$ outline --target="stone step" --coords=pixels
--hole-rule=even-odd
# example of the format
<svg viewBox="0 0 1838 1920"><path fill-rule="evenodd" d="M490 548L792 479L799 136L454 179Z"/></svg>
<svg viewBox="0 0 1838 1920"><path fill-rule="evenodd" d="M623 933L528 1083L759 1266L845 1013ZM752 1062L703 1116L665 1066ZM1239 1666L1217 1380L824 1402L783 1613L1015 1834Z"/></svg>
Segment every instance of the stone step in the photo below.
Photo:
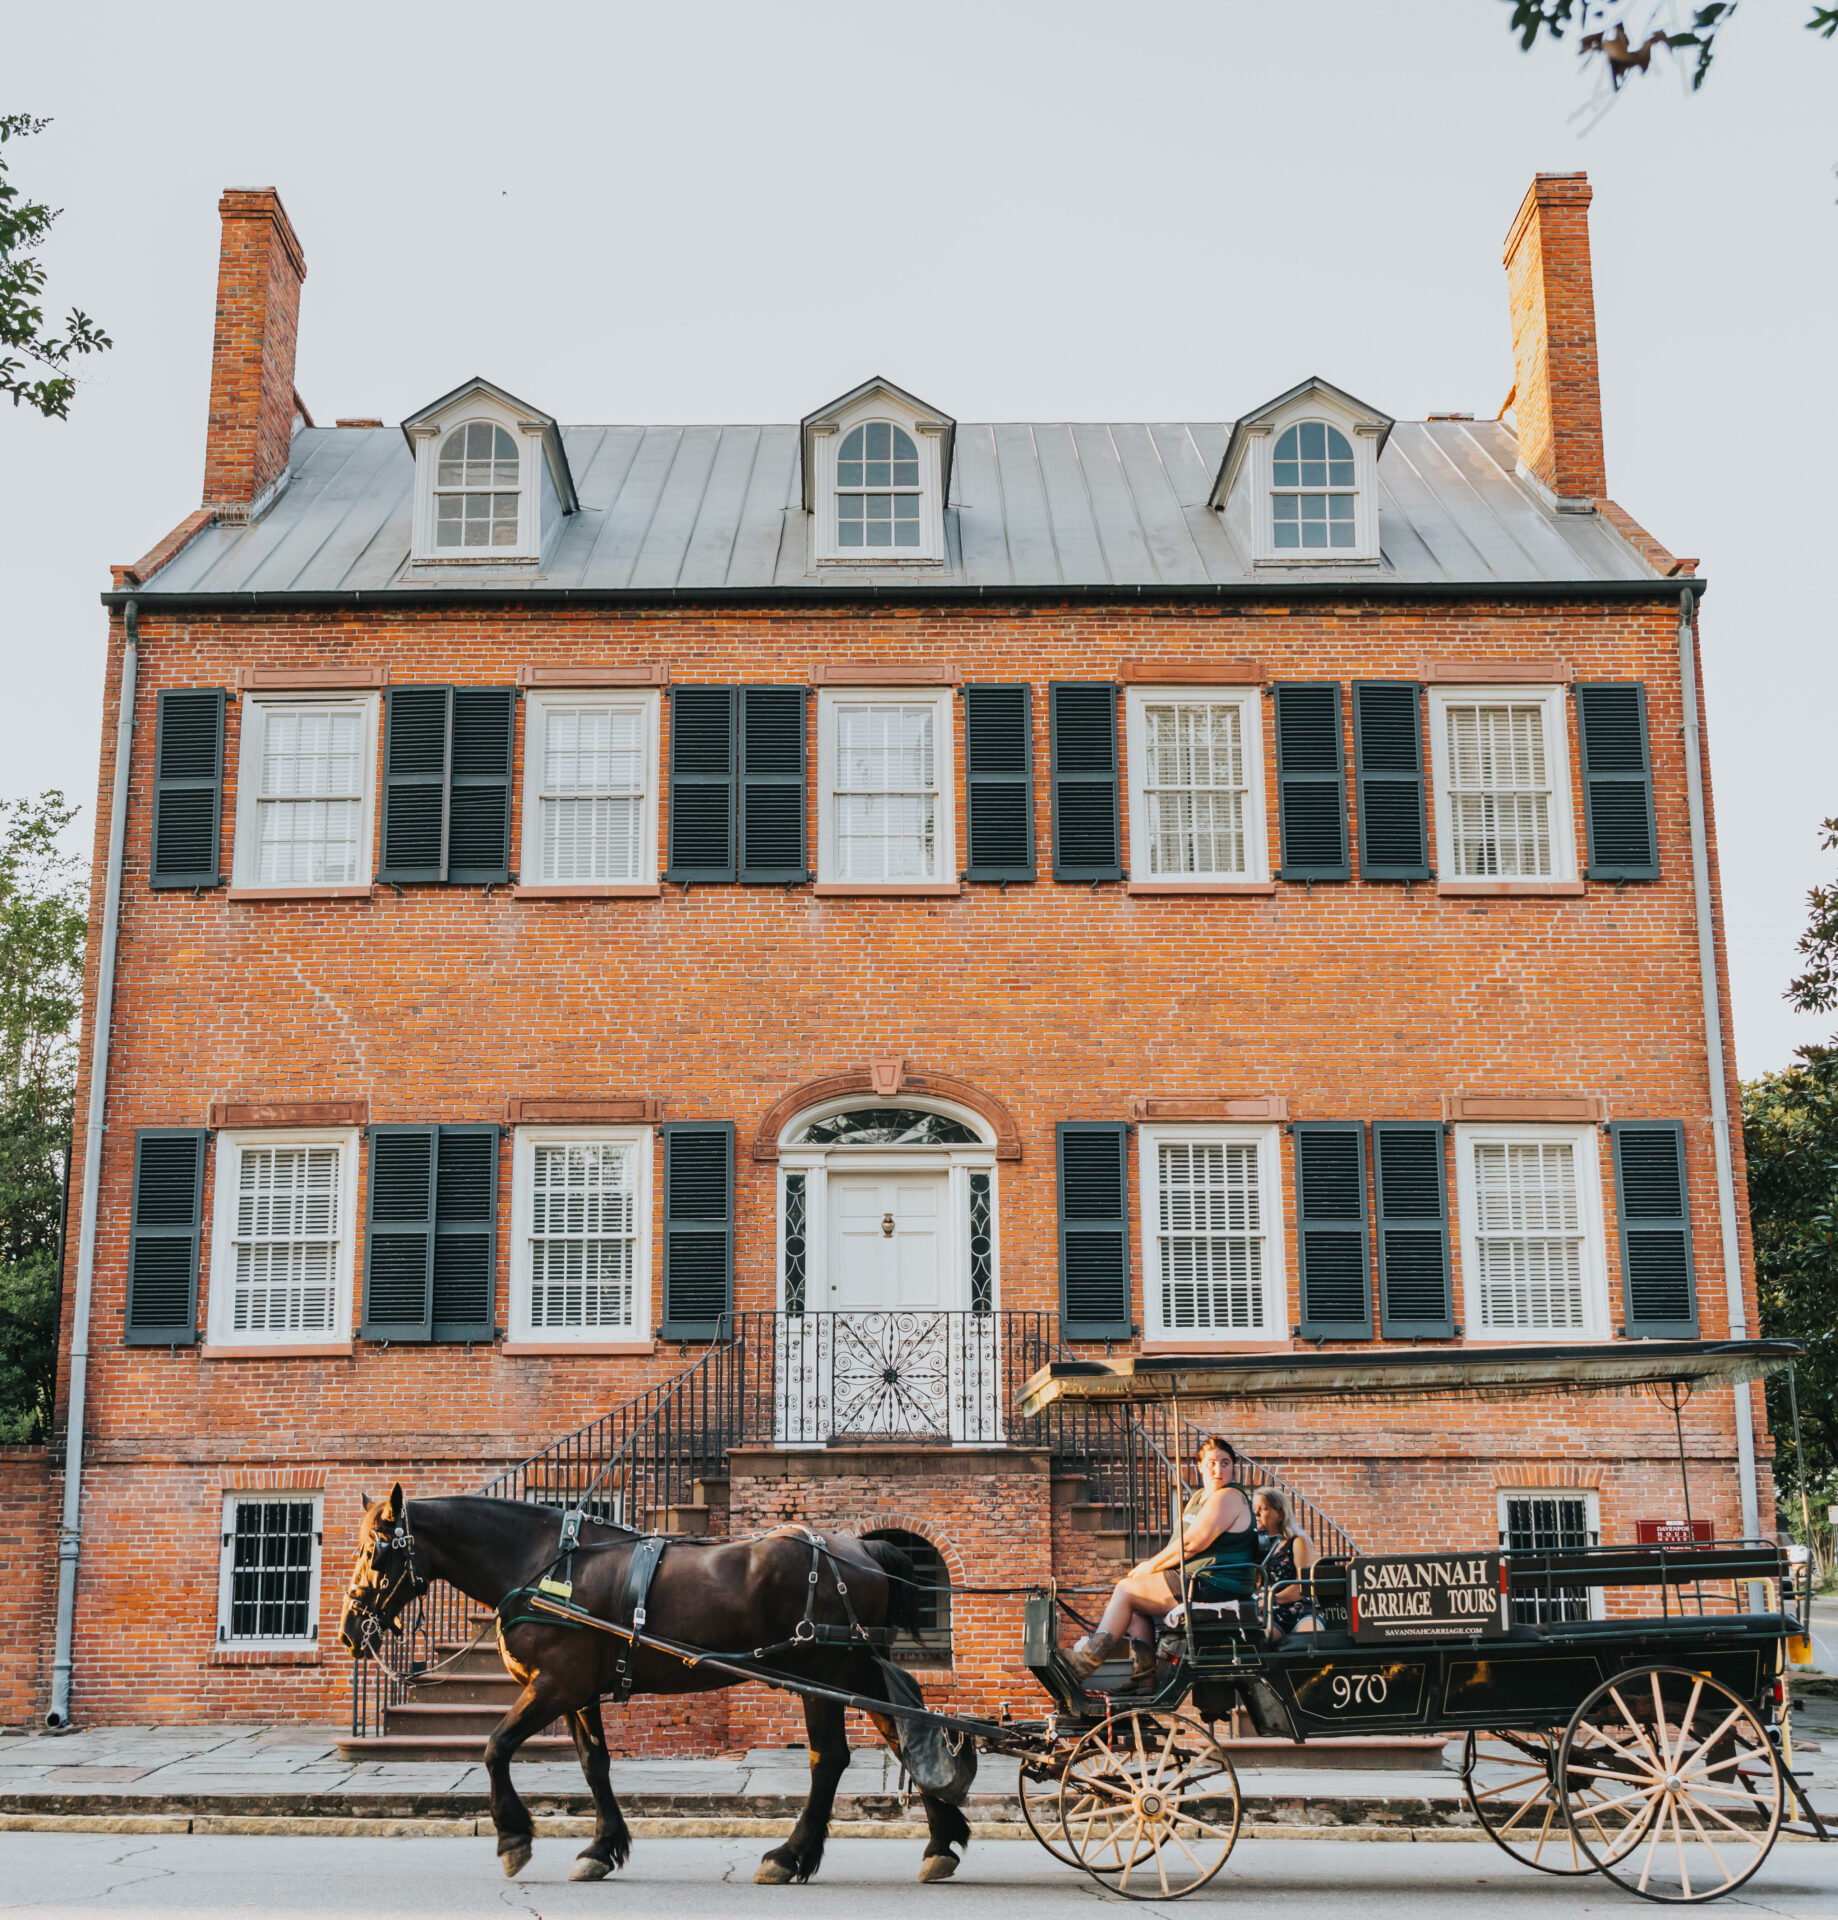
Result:
<svg viewBox="0 0 1838 1920"><path fill-rule="evenodd" d="M1063 1473L1055 1471L1050 1477L1050 1493L1053 1506L1058 1509L1073 1508L1088 1503L1089 1479L1084 1473Z"/></svg>
<svg viewBox="0 0 1838 1920"><path fill-rule="evenodd" d="M730 1480L725 1476L712 1476L694 1481L693 1492L694 1503L725 1513L730 1508Z"/></svg>
<svg viewBox="0 0 1838 1920"><path fill-rule="evenodd" d="M1105 1531L1121 1526L1126 1518L1124 1509L1120 1506L1085 1502L1070 1507L1068 1516L1070 1525L1074 1531Z"/></svg>
<svg viewBox="0 0 1838 1920"><path fill-rule="evenodd" d="M412 1700L385 1710L385 1735L394 1738L406 1737L427 1738L470 1736L481 1742L503 1719L511 1704L508 1700L500 1705L472 1703L434 1704Z"/></svg>
<svg viewBox="0 0 1838 1920"><path fill-rule="evenodd" d="M391 1764L419 1762L425 1763L476 1764L482 1760L483 1738L471 1734L458 1736L343 1736L335 1744L342 1758ZM575 1757L572 1739L564 1735L539 1734L526 1741L518 1751L519 1758L535 1761L571 1760Z"/></svg>
<svg viewBox="0 0 1838 1920"><path fill-rule="evenodd" d="M674 1506L665 1510L663 1530L667 1533L700 1537L708 1536L715 1510L705 1504Z"/></svg>
<svg viewBox="0 0 1838 1920"><path fill-rule="evenodd" d="M501 1714L508 1709L521 1691L520 1685L499 1666L494 1674L441 1674L411 1681L409 1699L416 1703L493 1706Z"/></svg>
<svg viewBox="0 0 1838 1920"><path fill-rule="evenodd" d="M1123 1564L1131 1560L1130 1538L1126 1529L1106 1529L1097 1530L1094 1535L1095 1556L1098 1560Z"/></svg>

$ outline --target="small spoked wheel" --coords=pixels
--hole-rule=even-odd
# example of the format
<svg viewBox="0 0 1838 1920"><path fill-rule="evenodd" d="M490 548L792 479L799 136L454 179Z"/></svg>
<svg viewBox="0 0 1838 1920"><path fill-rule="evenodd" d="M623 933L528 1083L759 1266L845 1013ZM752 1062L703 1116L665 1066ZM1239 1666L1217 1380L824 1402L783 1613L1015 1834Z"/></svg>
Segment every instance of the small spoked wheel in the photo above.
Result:
<svg viewBox="0 0 1838 1920"><path fill-rule="evenodd" d="M1237 1779L1230 1759L1201 1723L1188 1716L1131 1712L1109 1718L1081 1738L1065 1765L1059 1802L1062 1842L1079 1864L1103 1884L1129 1898L1151 1900L1181 1897L1208 1883L1223 1866L1238 1836L1242 1813Z"/></svg>
<svg viewBox="0 0 1838 1920"><path fill-rule="evenodd" d="M1056 1757L1024 1760L1019 1771L1019 1793L1024 1819L1031 1833L1048 1852L1066 1865L1080 1866L1078 1855L1069 1844L1061 1819L1061 1785L1065 1767L1066 1749L1062 1748Z"/></svg>
<svg viewBox="0 0 1838 1920"><path fill-rule="evenodd" d="M1576 1711L1558 1749L1557 1778L1564 1783L1567 1816L1581 1850L1594 1866L1630 1890L1658 1902L1694 1903L1715 1899L1745 1884L1768 1855L1780 1827L1785 1795L1781 1764L1762 1723L1738 1695L1704 1673L1657 1666L1623 1672L1596 1689Z"/></svg>
<svg viewBox="0 0 1838 1920"><path fill-rule="evenodd" d="M1464 1742L1461 1772L1466 1795L1483 1831L1506 1853L1527 1866L1558 1876L1596 1872L1599 1863L1582 1850L1554 1786L1561 1728L1525 1731L1472 1731ZM1594 1803L1615 1790L1606 1764L1601 1774L1572 1780L1572 1796L1581 1818L1589 1821ZM1638 1826L1616 1829L1623 1849L1638 1837ZM1577 1748L1578 1759L1595 1751L1586 1739ZM1613 1848L1606 1830L1600 1834L1606 1852ZM1600 1757L1609 1762L1614 1756L1603 1746Z"/></svg>

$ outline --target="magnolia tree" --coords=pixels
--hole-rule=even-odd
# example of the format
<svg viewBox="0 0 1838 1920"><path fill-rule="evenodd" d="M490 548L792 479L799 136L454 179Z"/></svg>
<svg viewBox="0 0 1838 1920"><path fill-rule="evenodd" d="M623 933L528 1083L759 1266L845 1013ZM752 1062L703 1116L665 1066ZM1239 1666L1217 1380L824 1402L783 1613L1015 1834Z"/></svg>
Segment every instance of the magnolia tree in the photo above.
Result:
<svg viewBox="0 0 1838 1920"><path fill-rule="evenodd" d="M10 142L40 132L50 122L22 114L0 115L0 394L10 395L15 408L23 403L48 418L66 418L77 385L70 367L77 358L107 350L113 343L80 309L70 309L61 333L47 328L41 303L47 273L37 254L59 216L59 211L23 198L8 176Z"/></svg>

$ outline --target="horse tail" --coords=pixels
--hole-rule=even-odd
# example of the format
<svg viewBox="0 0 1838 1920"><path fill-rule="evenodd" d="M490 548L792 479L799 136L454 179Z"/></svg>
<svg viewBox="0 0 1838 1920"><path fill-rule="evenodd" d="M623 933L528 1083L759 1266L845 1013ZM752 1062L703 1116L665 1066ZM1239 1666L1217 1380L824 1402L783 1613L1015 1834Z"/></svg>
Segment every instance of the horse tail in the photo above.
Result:
<svg viewBox="0 0 1838 1920"><path fill-rule="evenodd" d="M906 1631L921 1645L925 1644L920 1620L919 1589L914 1566L909 1556L898 1545L883 1539L866 1539L858 1542L862 1549L888 1578L887 1626Z"/></svg>

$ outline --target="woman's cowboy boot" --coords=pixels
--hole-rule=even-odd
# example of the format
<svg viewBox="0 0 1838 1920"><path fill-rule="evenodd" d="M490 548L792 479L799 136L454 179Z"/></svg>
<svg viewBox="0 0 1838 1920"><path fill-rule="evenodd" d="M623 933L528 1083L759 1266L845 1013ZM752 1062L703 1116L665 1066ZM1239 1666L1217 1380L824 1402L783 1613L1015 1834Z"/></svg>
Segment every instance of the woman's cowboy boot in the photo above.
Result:
<svg viewBox="0 0 1838 1920"><path fill-rule="evenodd" d="M1095 1630L1076 1643L1066 1657L1068 1666L1076 1680L1085 1681L1103 1664L1117 1654L1123 1643L1119 1636L1100 1630Z"/></svg>
<svg viewBox="0 0 1838 1920"><path fill-rule="evenodd" d="M1153 1688L1156 1679L1157 1659L1154 1643L1132 1637L1129 1643L1130 1649L1133 1684L1139 1688Z"/></svg>

